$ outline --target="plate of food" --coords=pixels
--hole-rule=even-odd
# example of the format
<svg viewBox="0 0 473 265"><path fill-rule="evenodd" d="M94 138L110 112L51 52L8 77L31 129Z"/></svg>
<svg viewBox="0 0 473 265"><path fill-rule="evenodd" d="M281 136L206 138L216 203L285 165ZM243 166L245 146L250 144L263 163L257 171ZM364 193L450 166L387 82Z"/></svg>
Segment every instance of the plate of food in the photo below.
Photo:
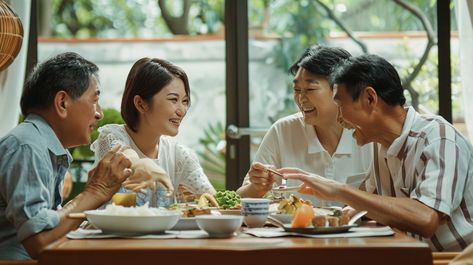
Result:
<svg viewBox="0 0 473 265"><path fill-rule="evenodd" d="M86 218L92 225L102 230L102 232L110 234L126 235L149 234L162 234L176 225L180 217L180 212L172 211L164 209L149 208L147 204L139 207L126 207L109 204L105 209L97 210L90 210L84 212Z"/></svg>
<svg viewBox="0 0 473 265"><path fill-rule="evenodd" d="M324 208L313 207L311 203L303 200L292 194L290 198L284 199L279 203L278 208L279 212L275 214L271 214L268 218L269 222L277 226L282 228L287 232L306 234L317 234L340 233L347 232L351 228L357 226L356 222L367 213L366 211L360 212L355 215L351 218L347 214L343 213L340 207L322 207Z"/></svg>
<svg viewBox="0 0 473 265"><path fill-rule="evenodd" d="M210 194L206 193L202 194L198 202L198 206L203 207L214 207L222 215L241 215L240 196L234 191L227 190L217 191L217 192L214 196Z"/></svg>
<svg viewBox="0 0 473 265"><path fill-rule="evenodd" d="M284 231L288 232L306 234L318 234L341 233L349 231L350 228L358 226L353 223L348 223L348 216L344 215L340 216L332 216L324 215L314 216L312 210L306 210L304 205L300 210L297 211L292 220L291 223L284 223L272 215L268 216L268 221L273 224L284 229Z"/></svg>

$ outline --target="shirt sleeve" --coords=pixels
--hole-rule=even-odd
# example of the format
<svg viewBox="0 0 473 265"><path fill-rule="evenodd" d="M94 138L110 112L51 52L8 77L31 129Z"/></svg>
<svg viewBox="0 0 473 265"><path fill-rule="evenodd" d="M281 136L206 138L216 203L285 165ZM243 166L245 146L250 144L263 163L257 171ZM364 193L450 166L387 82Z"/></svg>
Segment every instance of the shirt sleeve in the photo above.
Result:
<svg viewBox="0 0 473 265"><path fill-rule="evenodd" d="M195 153L190 149L178 144L176 147L176 162L177 172L182 178L178 177L178 179L182 179L182 184L192 192L199 195L205 193L215 194L216 192L214 188L211 184L208 178L205 174L203 170Z"/></svg>
<svg viewBox="0 0 473 265"><path fill-rule="evenodd" d="M471 158L470 149L466 146L462 148L454 141L443 138L428 144L423 151L419 163L424 162L423 171L417 177L417 183L415 189L412 190L410 197L418 200L430 207L450 216L454 209L458 208L461 202L468 177L469 165Z"/></svg>
<svg viewBox="0 0 473 265"><path fill-rule="evenodd" d="M59 222L59 215L52 207L54 192L48 189L50 182L55 180L52 169L47 166L48 159L45 160L44 154L40 154L36 152L28 145L20 145L16 138L10 136L4 140L0 148L0 154L2 158L0 161L0 194L6 203L5 215L7 220L13 224L17 231L17 236L20 242L27 238L44 230L51 229L57 226Z"/></svg>
<svg viewBox="0 0 473 265"><path fill-rule="evenodd" d="M128 144L126 140L126 136L120 131L120 125L107 125L98 129L99 135L96 141L91 144L91 149L95 154L95 158L97 162L102 159L108 151L110 151L114 146L119 145L123 147L129 147L129 142Z"/></svg>

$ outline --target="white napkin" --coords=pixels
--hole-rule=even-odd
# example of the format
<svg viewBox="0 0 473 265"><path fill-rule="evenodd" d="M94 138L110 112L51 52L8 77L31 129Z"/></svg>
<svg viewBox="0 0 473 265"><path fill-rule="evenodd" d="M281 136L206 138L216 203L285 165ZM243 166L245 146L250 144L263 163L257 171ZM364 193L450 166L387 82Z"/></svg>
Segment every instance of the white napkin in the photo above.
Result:
<svg viewBox="0 0 473 265"><path fill-rule="evenodd" d="M342 233L324 234L304 234L298 233L286 232L281 228L248 228L243 232L257 237L266 238L274 237L291 236L298 236L316 238L337 238L360 237L385 236L389 236L394 235L394 231L388 226L382 227L356 227L352 228L347 232Z"/></svg>
<svg viewBox="0 0 473 265"><path fill-rule="evenodd" d="M167 239L184 238L188 239L197 238L208 238L209 236L205 231L199 230L174 231L167 231L163 234L134 235L122 235L108 234L104 233L99 229L83 229L79 228L79 229L72 231L67 234L67 238L72 239L89 239L112 238L116 238L139 239Z"/></svg>

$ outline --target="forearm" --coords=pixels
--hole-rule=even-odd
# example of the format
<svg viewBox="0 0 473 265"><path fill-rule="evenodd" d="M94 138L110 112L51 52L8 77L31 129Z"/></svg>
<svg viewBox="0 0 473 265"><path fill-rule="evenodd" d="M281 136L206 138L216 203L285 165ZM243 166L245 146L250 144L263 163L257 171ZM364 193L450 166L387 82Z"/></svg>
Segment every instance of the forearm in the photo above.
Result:
<svg viewBox="0 0 473 265"><path fill-rule="evenodd" d="M60 219L59 224L54 228L50 230L45 230L26 239L22 242L26 250L33 259L37 259L41 251L49 244L62 237L72 230L76 229L83 220L70 219L66 217L70 213L75 213L97 208L105 202L100 200L93 195L87 192L83 192L77 196L72 200L58 212Z"/></svg>
<svg viewBox="0 0 473 265"><path fill-rule="evenodd" d="M339 200L349 205L358 210L364 210L368 211L368 216L380 223L396 227L402 230L412 232L427 237L431 237L436 230L440 222L441 214L435 210L414 199L406 198L399 198L383 196L372 194L352 188L347 185L343 185L339 194Z"/></svg>

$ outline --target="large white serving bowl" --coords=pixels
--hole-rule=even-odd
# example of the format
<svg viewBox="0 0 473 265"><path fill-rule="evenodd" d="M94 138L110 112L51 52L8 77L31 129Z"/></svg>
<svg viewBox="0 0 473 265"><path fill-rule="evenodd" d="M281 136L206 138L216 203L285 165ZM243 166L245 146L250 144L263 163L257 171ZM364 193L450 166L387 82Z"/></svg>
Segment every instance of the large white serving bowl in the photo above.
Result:
<svg viewBox="0 0 473 265"><path fill-rule="evenodd" d="M243 216L233 215L219 215L221 216L213 215L201 215L195 217L197 221L198 226L203 230L208 233L210 237L232 237L235 233L241 226L243 221Z"/></svg>
<svg viewBox="0 0 473 265"><path fill-rule="evenodd" d="M125 216L104 214L102 210L91 210L84 212L89 222L96 227L100 229L105 233L114 234L159 234L174 227L180 218L180 213L176 212L169 212L163 215L145 216Z"/></svg>

